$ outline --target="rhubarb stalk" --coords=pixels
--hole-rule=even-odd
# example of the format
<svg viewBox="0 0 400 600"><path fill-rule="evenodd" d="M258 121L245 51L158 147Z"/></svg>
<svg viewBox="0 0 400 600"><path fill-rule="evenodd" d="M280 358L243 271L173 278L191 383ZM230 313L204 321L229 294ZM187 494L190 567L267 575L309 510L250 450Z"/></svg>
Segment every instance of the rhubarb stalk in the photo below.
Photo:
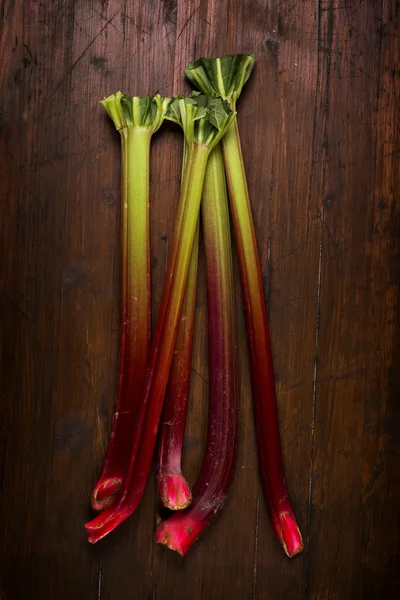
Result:
<svg viewBox="0 0 400 600"><path fill-rule="evenodd" d="M219 144L211 154L208 162L203 194L202 213L206 257L209 337L209 411L207 445L201 472L193 491L193 502L187 510L175 514L157 527L156 540L185 556L193 543L222 507L226 499L233 475L236 458L237 440L237 395L233 282L229 218L222 150Z"/></svg>
<svg viewBox="0 0 400 600"><path fill-rule="evenodd" d="M101 102L121 136L121 163L122 167L121 204L121 331L120 368L117 397L111 434L103 467L92 494L92 506L97 512L112 504L120 487L128 460L134 426L144 385L150 340L151 315L150 279L149 214L149 171L150 143L152 135L162 124L169 102L158 95L143 98L127 96L117 92Z"/></svg>
<svg viewBox="0 0 400 600"><path fill-rule="evenodd" d="M166 507L172 510L180 510L187 507L191 501L191 490L182 472L182 456L190 382L194 328L198 262L198 239L199 233L197 229L193 246L184 301L182 307L179 327L167 389L160 432L157 472L157 479L159 496Z"/></svg>
<svg viewBox="0 0 400 600"><path fill-rule="evenodd" d="M147 370L145 388L140 405L140 410L136 420L133 440L129 454L129 461L125 471L117 501L85 526L88 533L89 541L93 543L104 537L130 516L137 507L143 494L150 469L177 333L179 321L197 223L205 172L209 153L219 141L234 118L234 113L225 101L218 99L208 99L200 95L197 99L174 99L168 110L168 118L178 122L182 125L188 149L188 155L180 198L182 208L178 208L178 214L182 215L181 227L177 241L176 251L169 261L167 277L158 318Z"/></svg>
<svg viewBox="0 0 400 600"><path fill-rule="evenodd" d="M191 372L197 282L199 233L197 230L192 252L184 300L182 307L178 333L169 378L160 428L157 473L157 480L159 497L164 505L171 510L181 510L187 507L191 501L191 491L188 483L182 473L182 456ZM173 239L173 252L176 252L176 240L178 239L181 226L182 213L178 212ZM189 149L185 140L182 164L182 184L185 184L185 170Z"/></svg>
<svg viewBox="0 0 400 600"><path fill-rule="evenodd" d="M270 339L259 257L257 247L237 122L236 117L222 141L232 215L238 252L249 344L255 422L258 452L259 468L264 496L274 530L289 558L303 550L302 539L288 495L283 466ZM188 65L185 74L203 93L214 97L219 96L227 100L233 110L236 110L236 101L251 73L255 60L254 55L238 54L214 59L200 59Z"/></svg>

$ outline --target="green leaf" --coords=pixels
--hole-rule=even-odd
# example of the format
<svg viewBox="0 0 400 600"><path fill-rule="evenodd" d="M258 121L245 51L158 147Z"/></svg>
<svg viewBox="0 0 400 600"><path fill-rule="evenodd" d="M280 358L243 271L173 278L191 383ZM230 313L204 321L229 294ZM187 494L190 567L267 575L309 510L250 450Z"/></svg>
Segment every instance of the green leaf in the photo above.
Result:
<svg viewBox="0 0 400 600"><path fill-rule="evenodd" d="M191 93L189 98L195 100L198 107L206 107L208 100L208 96L198 91L194 90Z"/></svg>
<svg viewBox="0 0 400 600"><path fill-rule="evenodd" d="M122 95L120 101L127 127L147 127L153 130L153 133L160 127L165 117L171 99L164 98L157 94L153 96L139 97L128 95Z"/></svg>
<svg viewBox="0 0 400 600"><path fill-rule="evenodd" d="M207 106L207 111L208 117L210 122L215 128L220 129L223 125L229 106L226 101L225 101L220 98L209 98Z"/></svg>
<svg viewBox="0 0 400 600"><path fill-rule="evenodd" d="M109 116L112 120L115 126L118 131L126 126L126 122L124 112L122 108L121 103L122 93L119 91L104 99L100 102L103 107Z"/></svg>
<svg viewBox="0 0 400 600"><path fill-rule="evenodd" d="M194 119L194 121L201 119L202 119L207 116L207 112L206 108L202 107L198 107L195 114Z"/></svg>
<svg viewBox="0 0 400 600"><path fill-rule="evenodd" d="M225 99L231 99L235 102L239 96L253 69L255 62L255 54L234 54L216 58L201 58L189 64L185 70L185 74L191 82L205 94L216 97L220 96Z"/></svg>
<svg viewBox="0 0 400 600"><path fill-rule="evenodd" d="M165 118L178 124L181 125L181 116L179 104L179 100L183 99L183 97L181 96L177 96L173 98L172 98L169 104L167 112Z"/></svg>
<svg viewBox="0 0 400 600"><path fill-rule="evenodd" d="M152 98L148 97L145 97L140 99L140 123L144 125L152 124L148 122L150 121L151 123L151 112ZM155 106L155 115L153 116L156 116L157 110L156 104Z"/></svg>
<svg viewBox="0 0 400 600"><path fill-rule="evenodd" d="M233 120L235 113L226 101L221 98L211 98L197 92L186 98L176 97L170 103L166 118L175 122L181 125L184 131L186 143L189 145L195 142L213 147L222 136L228 126Z"/></svg>

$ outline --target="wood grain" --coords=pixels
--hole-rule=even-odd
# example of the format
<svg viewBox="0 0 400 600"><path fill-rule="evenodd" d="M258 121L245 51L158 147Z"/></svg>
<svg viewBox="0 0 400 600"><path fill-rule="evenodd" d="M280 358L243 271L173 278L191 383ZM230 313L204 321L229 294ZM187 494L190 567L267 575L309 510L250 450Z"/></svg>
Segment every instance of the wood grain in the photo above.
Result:
<svg viewBox="0 0 400 600"><path fill-rule="evenodd" d="M0 1L0 298L1 302L0 505L0 599L7 600L70 598L108 600L279 600L394 600L400 596L400 411L399 241L400 237L400 55L400 6L398 0L245 0L53 1ZM238 271L235 264L240 400L239 456L232 491L224 509L184 560L153 543L158 505L152 476L137 514L94 548L87 543L82 523L90 516L90 493L103 459L115 401L119 328L119 138L99 106L99 99L118 89L139 95L184 93L190 89L182 76L186 63L196 57L251 50L257 54L257 67L239 103L239 122L269 310L285 465L289 489L305 541L305 552L289 562L273 537L258 480L246 338ZM179 190L182 141L178 130L168 124L154 137L151 160L152 278L154 319L159 306ZM196 333L184 470L194 484L204 452L207 411L207 312L202 249L196 316Z"/></svg>

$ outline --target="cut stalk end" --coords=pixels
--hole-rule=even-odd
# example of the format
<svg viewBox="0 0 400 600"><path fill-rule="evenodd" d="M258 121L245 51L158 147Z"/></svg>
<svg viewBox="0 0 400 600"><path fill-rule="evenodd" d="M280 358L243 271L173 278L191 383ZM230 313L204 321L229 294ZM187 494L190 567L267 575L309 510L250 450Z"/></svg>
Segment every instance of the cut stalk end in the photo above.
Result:
<svg viewBox="0 0 400 600"><path fill-rule="evenodd" d="M288 557L290 558L300 553L304 548L302 537L295 518L290 512L281 512L273 523L276 534L282 545Z"/></svg>
<svg viewBox="0 0 400 600"><path fill-rule="evenodd" d="M191 547L193 543L200 534L203 528L201 522L197 520L187 518L185 519L179 518L181 515L174 515L166 521L162 521L157 528L156 535L156 542L165 545L171 550L178 552L183 558Z"/></svg>
<svg viewBox="0 0 400 600"><path fill-rule="evenodd" d="M181 473L175 473L173 474L168 474L162 477L159 483L159 492L163 505L171 510L181 510L189 506L192 499L192 495L188 483Z"/></svg>
<svg viewBox="0 0 400 600"><path fill-rule="evenodd" d="M115 478L111 478L101 481L99 485L94 488L92 495L92 507L94 511L99 512L110 506L113 504L115 497L121 486L122 480Z"/></svg>

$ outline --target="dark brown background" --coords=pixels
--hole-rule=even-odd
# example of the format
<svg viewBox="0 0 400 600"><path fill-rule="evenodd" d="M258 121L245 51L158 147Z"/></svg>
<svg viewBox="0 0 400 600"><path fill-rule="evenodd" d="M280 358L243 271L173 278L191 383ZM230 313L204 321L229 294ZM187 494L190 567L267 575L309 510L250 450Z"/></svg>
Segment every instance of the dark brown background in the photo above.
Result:
<svg viewBox="0 0 400 600"><path fill-rule="evenodd" d="M1 367L1 599L82 600L298 600L396 599L400 597L399 524L399 389L400 79L399 62L400 2L393 0L286 0L44 1L1 0L0 5L0 69ZM119 327L119 141L98 100L119 89L139 96L159 91L167 95L189 90L181 75L188 59L237 51L255 51L258 65L239 104L239 119L269 310L287 480L305 541L306 552L292 560L287 559L272 534L258 482L246 344L239 286L237 282L240 401L240 447L235 481L226 507L184 560L153 543L157 501L152 478L137 514L96 547L87 544L83 524L89 517L90 492L103 460L115 397ZM169 125L153 139L151 193L154 315L159 304L179 187L181 136ZM193 482L200 464L206 428L207 364L206 312L203 263L197 310L197 335L184 470Z"/></svg>

